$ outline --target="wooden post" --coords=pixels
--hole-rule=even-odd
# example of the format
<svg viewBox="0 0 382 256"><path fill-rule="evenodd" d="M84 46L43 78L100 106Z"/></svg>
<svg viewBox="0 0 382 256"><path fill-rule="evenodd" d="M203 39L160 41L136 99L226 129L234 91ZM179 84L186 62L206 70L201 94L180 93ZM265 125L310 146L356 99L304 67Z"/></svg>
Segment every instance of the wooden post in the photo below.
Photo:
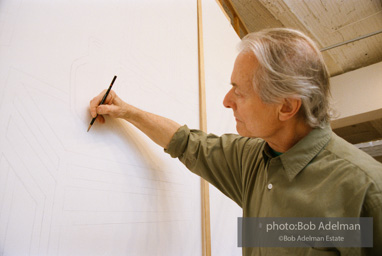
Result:
<svg viewBox="0 0 382 256"><path fill-rule="evenodd" d="M205 132L207 132L206 107L205 83L204 62L203 41L202 18L202 7L201 0L197 0L197 12L198 34L198 67L199 75L199 101L200 129ZM202 220L202 256L211 256L211 245L210 222L210 217L209 194L209 186L208 182L201 178L201 186Z"/></svg>

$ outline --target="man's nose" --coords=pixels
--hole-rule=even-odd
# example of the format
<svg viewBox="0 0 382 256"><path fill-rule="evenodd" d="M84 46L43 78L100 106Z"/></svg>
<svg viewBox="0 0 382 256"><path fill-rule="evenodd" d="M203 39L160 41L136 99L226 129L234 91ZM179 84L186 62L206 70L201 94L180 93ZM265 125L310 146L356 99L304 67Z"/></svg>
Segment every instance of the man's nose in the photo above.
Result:
<svg viewBox="0 0 382 256"><path fill-rule="evenodd" d="M234 107L233 94L233 87L232 89L228 91L225 97L224 96L223 105L227 108L232 108Z"/></svg>

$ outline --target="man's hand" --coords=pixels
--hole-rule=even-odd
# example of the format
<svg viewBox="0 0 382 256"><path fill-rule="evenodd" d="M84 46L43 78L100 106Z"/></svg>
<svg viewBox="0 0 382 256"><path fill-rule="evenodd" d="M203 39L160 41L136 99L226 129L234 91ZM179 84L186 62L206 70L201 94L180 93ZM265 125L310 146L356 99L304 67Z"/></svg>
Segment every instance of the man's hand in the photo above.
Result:
<svg viewBox="0 0 382 256"><path fill-rule="evenodd" d="M129 106L132 110L133 107L129 105L120 99L114 91L112 89L110 92L104 103L105 104L99 105L106 91L105 89L104 91L90 101L90 112L92 117L94 118L98 113L97 121L101 122L99 123L104 123L105 121L104 117L101 115L108 115L115 118L122 118L126 119L128 118L128 114Z"/></svg>
<svg viewBox="0 0 382 256"><path fill-rule="evenodd" d="M105 122L103 115L108 115L115 118L121 118L131 123L143 132L156 143L166 149L175 132L180 128L179 124L167 118L146 112L128 104L119 98L115 92L111 90L103 105L99 105L106 91L105 89L104 91L90 101L90 113L93 118L98 115L97 120L101 123Z"/></svg>

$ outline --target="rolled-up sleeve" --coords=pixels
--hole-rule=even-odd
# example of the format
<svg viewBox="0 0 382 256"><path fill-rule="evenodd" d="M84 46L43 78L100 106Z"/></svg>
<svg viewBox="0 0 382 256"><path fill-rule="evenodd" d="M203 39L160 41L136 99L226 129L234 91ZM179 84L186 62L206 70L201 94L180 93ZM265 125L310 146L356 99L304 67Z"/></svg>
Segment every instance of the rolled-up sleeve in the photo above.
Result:
<svg viewBox="0 0 382 256"><path fill-rule="evenodd" d="M174 135L168 147L165 151L175 158L178 158L189 170L205 179L233 200L240 206L242 206L242 192L243 188L242 175L242 157L245 144L250 139L233 134L226 134L221 136L217 136L213 134L207 134L199 130L191 130L186 126L182 126Z"/></svg>

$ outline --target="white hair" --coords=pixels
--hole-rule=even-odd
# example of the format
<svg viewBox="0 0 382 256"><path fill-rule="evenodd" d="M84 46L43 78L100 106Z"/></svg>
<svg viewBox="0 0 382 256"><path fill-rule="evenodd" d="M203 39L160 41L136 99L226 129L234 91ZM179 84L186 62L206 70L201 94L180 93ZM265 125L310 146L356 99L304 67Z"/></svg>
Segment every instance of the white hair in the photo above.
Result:
<svg viewBox="0 0 382 256"><path fill-rule="evenodd" d="M258 92L261 99L266 103L280 103L282 99L289 98L296 98L301 99L302 103L299 114L305 119L306 123L312 127L323 127L329 123L330 119L330 110L329 101L330 89L329 74L321 53L313 41L301 32L292 29L280 28L268 29L248 34L244 37L239 45L239 50L243 52L250 52L254 54L259 64L254 74L253 81L254 89Z"/></svg>

